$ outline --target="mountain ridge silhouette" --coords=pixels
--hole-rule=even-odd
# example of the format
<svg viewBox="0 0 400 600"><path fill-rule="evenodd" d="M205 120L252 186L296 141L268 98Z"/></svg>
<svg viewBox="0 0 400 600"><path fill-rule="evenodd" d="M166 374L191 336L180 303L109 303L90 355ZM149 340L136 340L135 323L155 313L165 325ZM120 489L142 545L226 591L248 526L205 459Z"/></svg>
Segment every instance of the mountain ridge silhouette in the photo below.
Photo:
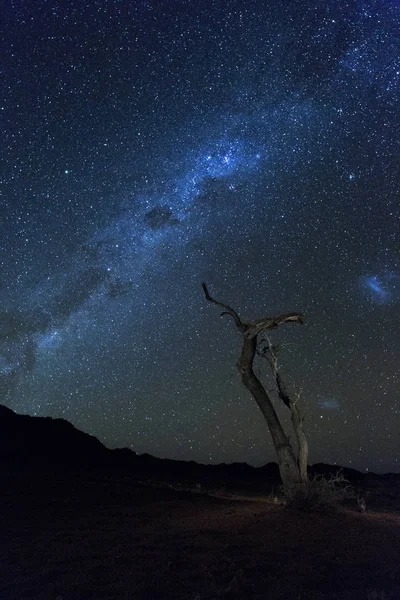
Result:
<svg viewBox="0 0 400 600"><path fill-rule="evenodd" d="M254 467L245 463L224 463L207 465L191 461L182 461L158 458L146 453L141 455L127 448L108 449L94 436L77 429L73 424L63 418L41 417L17 413L4 405L0 405L0 464L15 469L21 468L37 470L56 469L125 471L140 478L161 477L167 479L218 480L255 483L265 481L280 483L278 464L272 461L260 467ZM310 473L327 476L341 469L345 478L354 483L374 479L384 480L391 479L400 479L400 474L394 473L380 474L359 472L355 469L322 463L317 463L309 467Z"/></svg>

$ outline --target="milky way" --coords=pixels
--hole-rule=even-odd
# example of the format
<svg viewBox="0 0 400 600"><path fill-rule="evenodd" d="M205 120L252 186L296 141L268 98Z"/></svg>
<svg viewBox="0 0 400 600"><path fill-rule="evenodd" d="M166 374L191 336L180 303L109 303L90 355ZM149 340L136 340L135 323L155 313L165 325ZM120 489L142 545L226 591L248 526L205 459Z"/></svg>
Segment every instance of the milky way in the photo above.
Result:
<svg viewBox="0 0 400 600"><path fill-rule="evenodd" d="M6 3L3 48L3 80L1 93L2 147L0 401L19 412L66 418L111 447L122 446L164 457L216 462L245 461L259 465L275 458L261 413L243 388L235 368L241 337L204 299L200 284L204 279L215 297L233 305L244 317L255 318L287 311L301 311L307 317L304 327L278 331L274 338L284 344L282 371L295 390L301 390L309 437L311 461L335 462L369 470L399 470L400 236L399 160L400 152L400 4L396 1L302 2L225 1L65 2L12 0ZM266 365L257 365L267 382Z"/></svg>

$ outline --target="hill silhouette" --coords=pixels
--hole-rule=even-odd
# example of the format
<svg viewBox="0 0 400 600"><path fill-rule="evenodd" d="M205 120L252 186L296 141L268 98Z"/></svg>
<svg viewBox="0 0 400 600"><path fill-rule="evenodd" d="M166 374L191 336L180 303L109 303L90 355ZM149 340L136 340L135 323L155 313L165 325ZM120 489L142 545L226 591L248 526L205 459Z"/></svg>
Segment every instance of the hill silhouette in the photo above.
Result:
<svg viewBox="0 0 400 600"><path fill-rule="evenodd" d="M27 468L37 471L52 469L86 470L125 471L138 478L172 480L187 480L203 482L233 482L237 485L257 485L263 482L280 484L278 464L273 462L257 468L244 463L205 465L190 461L179 461L157 458L148 454L139 455L127 448L115 449L108 449L95 437L79 430L66 420L57 418L32 416L16 413L4 405L0 405L0 464L12 469ZM362 473L354 469L343 467L343 474L351 483L365 483L367 479L400 479L400 474L377 475L373 473ZM318 463L309 468L312 474L328 475L337 472L341 466Z"/></svg>

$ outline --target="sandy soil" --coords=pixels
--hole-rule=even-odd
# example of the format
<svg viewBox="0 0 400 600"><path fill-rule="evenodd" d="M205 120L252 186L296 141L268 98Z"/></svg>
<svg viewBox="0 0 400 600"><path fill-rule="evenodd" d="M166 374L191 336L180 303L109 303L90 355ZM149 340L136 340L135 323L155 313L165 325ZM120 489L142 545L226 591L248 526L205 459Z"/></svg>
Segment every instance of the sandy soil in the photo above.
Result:
<svg viewBox="0 0 400 600"><path fill-rule="evenodd" d="M189 493L141 486L126 477L78 477L37 479L23 476L5 480L1 501L0 600L79 600L94 599L157 600L253 600L315 600L319 599L368 600L396 600L400 598L400 513L369 512L362 514L347 509L333 515L296 513L262 499L248 500L215 498L199 493Z"/></svg>

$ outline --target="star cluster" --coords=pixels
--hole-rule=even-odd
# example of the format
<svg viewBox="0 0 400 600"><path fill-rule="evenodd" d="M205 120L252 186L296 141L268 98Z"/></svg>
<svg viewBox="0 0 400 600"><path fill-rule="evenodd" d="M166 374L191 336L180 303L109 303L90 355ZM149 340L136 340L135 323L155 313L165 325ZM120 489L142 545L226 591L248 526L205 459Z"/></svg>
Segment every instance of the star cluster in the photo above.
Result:
<svg viewBox="0 0 400 600"><path fill-rule="evenodd" d="M19 412L64 417L112 447L123 446L164 457L212 462L246 461L259 465L275 458L262 415L241 384L235 365L241 341L231 321L218 320L218 311L205 300L199 283L206 280L214 296L232 305L248 319L298 310L306 315L305 327L280 329L273 336L284 345L282 372L302 395L312 462L324 461L377 471L399 470L400 238L399 160L400 152L400 7L397 1L290 1L282 3L257 0L151 0L147 2L8 1L4 12L3 71L0 112L3 133L1 185L1 242L0 401ZM269 387L265 364L256 365Z"/></svg>

